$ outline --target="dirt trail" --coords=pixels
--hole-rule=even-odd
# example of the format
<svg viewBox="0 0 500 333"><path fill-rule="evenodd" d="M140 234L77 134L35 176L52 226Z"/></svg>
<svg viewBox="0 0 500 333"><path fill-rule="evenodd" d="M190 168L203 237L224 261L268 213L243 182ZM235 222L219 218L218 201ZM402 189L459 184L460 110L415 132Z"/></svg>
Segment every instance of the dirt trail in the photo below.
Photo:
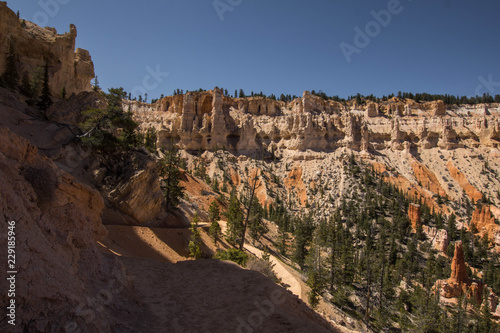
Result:
<svg viewBox="0 0 500 333"><path fill-rule="evenodd" d="M284 283L290 286L287 289L300 298L302 298L302 290L300 282L289 272L289 268L286 268L285 264L284 264L276 257L270 254L270 260L274 265L273 269L277 276ZM244 248L259 258L262 258L264 252L248 244L245 244Z"/></svg>

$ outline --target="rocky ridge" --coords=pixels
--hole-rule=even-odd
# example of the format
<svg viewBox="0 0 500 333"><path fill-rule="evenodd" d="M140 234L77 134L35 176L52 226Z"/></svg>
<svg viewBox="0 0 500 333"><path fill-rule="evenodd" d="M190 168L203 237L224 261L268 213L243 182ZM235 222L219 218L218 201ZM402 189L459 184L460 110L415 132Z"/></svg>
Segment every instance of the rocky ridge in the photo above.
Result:
<svg viewBox="0 0 500 333"><path fill-rule="evenodd" d="M207 92L189 92L183 95L165 97L153 105L127 101L127 106L144 128L155 128L159 134L159 144L165 147L171 140L183 149L194 151L225 147L240 154L262 153L282 155L290 151L305 151L309 150L326 152L345 147L359 151L374 152L389 149L411 152L417 149L441 148L447 150L462 147L498 147L500 135L498 116L500 109L497 104L476 106L472 113L470 107L454 107L447 110L441 101L420 103L394 98L381 104L371 102L365 105L343 104L315 96L306 91L302 97L288 103L262 98L233 98L225 96L220 88Z"/></svg>

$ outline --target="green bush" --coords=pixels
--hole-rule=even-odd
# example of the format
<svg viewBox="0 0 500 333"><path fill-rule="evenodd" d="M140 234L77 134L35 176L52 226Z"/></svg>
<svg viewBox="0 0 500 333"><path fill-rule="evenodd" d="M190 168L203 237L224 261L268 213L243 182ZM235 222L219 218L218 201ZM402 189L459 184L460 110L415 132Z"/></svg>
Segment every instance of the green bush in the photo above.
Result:
<svg viewBox="0 0 500 333"><path fill-rule="evenodd" d="M227 250L219 250L214 257L215 259L232 261L240 265L241 266L245 266L248 260L248 254L247 254L243 251L233 248L231 248Z"/></svg>

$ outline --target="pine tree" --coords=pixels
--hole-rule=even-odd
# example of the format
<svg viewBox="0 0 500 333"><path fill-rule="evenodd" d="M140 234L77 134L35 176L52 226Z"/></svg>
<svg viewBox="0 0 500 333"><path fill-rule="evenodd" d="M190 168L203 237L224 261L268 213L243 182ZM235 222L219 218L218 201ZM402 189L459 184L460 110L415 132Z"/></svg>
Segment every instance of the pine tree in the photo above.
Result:
<svg viewBox="0 0 500 333"><path fill-rule="evenodd" d="M253 240L258 241L262 235L268 232L268 230L263 220L264 210L255 196L251 206L251 214L248 223L248 228L250 232L250 236Z"/></svg>
<svg viewBox="0 0 500 333"><path fill-rule="evenodd" d="M93 89L96 92L98 92L100 89L98 78L98 76L95 76L94 80Z"/></svg>
<svg viewBox="0 0 500 333"><path fill-rule="evenodd" d="M33 98L33 93L29 77L27 73L24 73L22 79L20 89L21 93L30 99Z"/></svg>
<svg viewBox="0 0 500 333"><path fill-rule="evenodd" d="M243 213L241 209L240 202L237 197L235 188L232 189L228 209L226 213L227 221L228 240L232 243L235 243L240 240L242 234L243 226Z"/></svg>
<svg viewBox="0 0 500 333"><path fill-rule="evenodd" d="M302 221L297 221L296 226L295 232L294 251L292 256L292 260L294 261L303 269L305 263L305 259L308 253L306 248L307 244L307 238L305 228Z"/></svg>
<svg viewBox="0 0 500 333"><path fill-rule="evenodd" d="M447 228L447 232L450 239L451 240L455 240L457 236L456 218L455 214L451 214L449 218L448 219Z"/></svg>
<svg viewBox="0 0 500 333"><path fill-rule="evenodd" d="M198 227L199 218L197 213L195 213L190 229L191 233L190 240L189 244L190 256L195 258L196 259L200 259L202 255L202 252L200 247L201 237L199 232Z"/></svg>
<svg viewBox="0 0 500 333"><path fill-rule="evenodd" d="M222 234L221 229L221 228L218 221L220 220L220 212L219 207L216 201L213 201L210 206L209 209L209 220L211 221L211 225L209 229L209 233L214 239L215 245L217 245L217 242L220 238Z"/></svg>
<svg viewBox="0 0 500 333"><path fill-rule="evenodd" d="M311 289L308 293L308 299L310 306L314 309L316 308L319 303L322 290L323 290L323 283L322 278L319 272L315 270L311 270L308 277L307 284Z"/></svg>
<svg viewBox="0 0 500 333"><path fill-rule="evenodd" d="M10 37L9 42L9 47L6 58L6 68L4 73L0 79L0 83L5 87L9 89L13 90L17 89L19 81L19 75L17 69L17 56L15 52L14 42L12 37Z"/></svg>
<svg viewBox="0 0 500 333"><path fill-rule="evenodd" d="M159 174L163 179L161 185L166 202L166 208L169 210L176 208L180 202L180 198L182 197L184 188L180 184L180 176L181 174L179 169L180 157L177 147L172 143L170 147L167 151L162 152L164 153L163 158L159 160Z"/></svg>
<svg viewBox="0 0 500 333"><path fill-rule="evenodd" d="M278 227L278 237L277 241L278 245L278 249L282 255L286 256L287 254L288 244L287 246L288 240L288 234L283 227Z"/></svg>
<svg viewBox="0 0 500 333"><path fill-rule="evenodd" d="M43 111L47 111L48 108L52 105L52 101L50 93L49 80L49 76L48 63L46 63L44 67L44 74L42 88L40 99L37 105L38 108Z"/></svg>
<svg viewBox="0 0 500 333"><path fill-rule="evenodd" d="M148 130L146 132L144 144L147 149L151 152L155 152L157 148L157 133L155 129L153 128L148 128Z"/></svg>
<svg viewBox="0 0 500 333"><path fill-rule="evenodd" d="M246 185L249 190L250 196L246 205L246 216L245 220L243 224L242 232L239 249L243 251L245 239L247 227L248 227L251 216L253 221L254 226L254 230L258 230L261 231L262 219L261 217L254 213L255 203L254 201L256 188L258 183L258 173L256 172L254 176L250 181ZM257 204L258 206L258 201Z"/></svg>
<svg viewBox="0 0 500 333"><path fill-rule="evenodd" d="M128 112L125 112L122 107L122 100L126 94L122 88L110 88L109 93L105 95L107 102L107 107L104 109L89 109L81 113L85 116L85 121L79 124L80 129L85 133L79 136L84 144L108 151L115 151L118 149L128 149L131 145L136 146L138 143L136 131L138 124L132 119L132 115Z"/></svg>

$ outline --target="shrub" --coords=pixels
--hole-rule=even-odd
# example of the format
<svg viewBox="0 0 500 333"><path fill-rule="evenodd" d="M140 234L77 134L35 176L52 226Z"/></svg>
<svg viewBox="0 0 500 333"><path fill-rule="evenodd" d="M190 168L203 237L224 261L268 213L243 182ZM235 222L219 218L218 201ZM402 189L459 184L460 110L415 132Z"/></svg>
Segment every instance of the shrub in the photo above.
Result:
<svg viewBox="0 0 500 333"><path fill-rule="evenodd" d="M23 167L22 174L26 181L28 181L37 195L37 200L38 204L44 204L50 202L54 197L55 190L57 186L57 177L53 170L49 167L44 165L30 165Z"/></svg>
<svg viewBox="0 0 500 333"><path fill-rule="evenodd" d="M248 260L248 256L244 251L233 248L231 248L227 250L219 250L214 257L215 259L232 261L240 265L241 266L245 266Z"/></svg>
<svg viewBox="0 0 500 333"><path fill-rule="evenodd" d="M259 272L269 278L273 280L274 282L279 283L280 281L276 275L273 269L275 265L269 260L269 255L264 255L262 259L256 258L251 258L248 262L246 267L251 270L253 270Z"/></svg>

